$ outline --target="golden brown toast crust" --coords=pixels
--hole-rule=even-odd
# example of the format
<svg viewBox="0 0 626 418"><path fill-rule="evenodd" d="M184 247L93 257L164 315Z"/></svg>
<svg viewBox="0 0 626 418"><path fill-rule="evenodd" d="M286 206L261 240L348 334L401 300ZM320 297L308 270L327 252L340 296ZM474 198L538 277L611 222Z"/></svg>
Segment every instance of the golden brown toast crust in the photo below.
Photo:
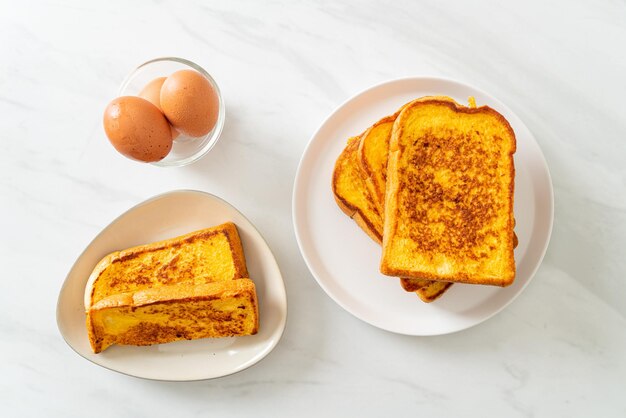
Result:
<svg viewBox="0 0 626 418"><path fill-rule="evenodd" d="M428 280L411 279L401 278L401 284L404 290L408 292L413 292L417 293L421 300L427 303L432 302L440 297L451 287L453 283L449 282L432 281ZM419 283L428 283L420 287Z"/></svg>
<svg viewBox="0 0 626 418"><path fill-rule="evenodd" d="M238 280L192 285L178 284L113 295L101 300L89 309L86 322L90 343L95 354L114 344L141 346L171 342L177 340L246 335L256 334L258 330L258 305L254 283L246 277ZM111 325L114 320L118 321L118 325Z"/></svg>
<svg viewBox="0 0 626 418"><path fill-rule="evenodd" d="M360 174L359 167L356 161L360 137L352 137L338 158L335 165L332 181L332 189L336 202L341 210L355 221L360 228L364 231L376 242L382 244L382 219L377 211L363 179ZM351 189L346 190L349 184Z"/></svg>
<svg viewBox="0 0 626 418"><path fill-rule="evenodd" d="M359 163L369 191L381 215L384 215L384 207L386 184L387 166L387 162L389 150L389 144L394 123L400 113L410 102L402 107L394 114L381 119L364 132L361 138L359 146L358 155ZM457 104L452 98L445 96L426 96L415 100L417 101L434 100L448 101Z"/></svg>
<svg viewBox="0 0 626 418"><path fill-rule="evenodd" d="M394 114L383 118L370 127L361 137L358 149L358 159L366 185L375 203L379 213L384 214L384 198L386 178L386 163L388 152L388 143L392 128L395 121L400 112L399 111Z"/></svg>
<svg viewBox="0 0 626 418"><path fill-rule="evenodd" d="M444 100L417 100L406 106L397 119L390 142L385 207L385 223L381 272L387 275L446 281L506 286L513 282L515 274L515 265L513 257L513 206L515 134L505 118L489 107L466 108ZM399 256L402 251L411 252L411 257ZM467 190L477 191L469 197Z"/></svg>
<svg viewBox="0 0 626 418"><path fill-rule="evenodd" d="M369 128L361 137L358 153L359 163L368 189L380 214L384 216L384 205L386 184L387 160L389 149L389 143L394 123L400 112L404 109L405 105L394 114L381 119ZM450 285L438 283L430 280L406 278L401 278L401 285L407 292L415 292L423 301L428 303L434 301L449 289ZM457 104L452 98L445 96L428 96L417 99L419 101L431 100L435 99L450 102Z"/></svg>
<svg viewBox="0 0 626 418"><path fill-rule="evenodd" d="M336 202L343 212L352 218L363 231L375 241L380 244L382 243L382 220L375 206L371 193L365 184L358 162L358 149L363 140L365 133L359 137L350 138L346 146L337 160L333 174L332 187ZM402 285L415 288L415 293L425 302L431 302L444 293L449 288L432 281L411 279L402 279ZM350 189L346 191L346 184L350 185Z"/></svg>
<svg viewBox="0 0 626 418"><path fill-rule="evenodd" d="M416 292L421 290L437 282L430 280L425 279L405 278L400 278L401 282L402 288L408 292Z"/></svg>
<svg viewBox="0 0 626 418"><path fill-rule="evenodd" d="M236 227L231 221L218 226L197 231L173 238L114 252L106 256L99 262L88 280L85 297L85 308L87 309L99 300L113 294L143 289L158 285L174 284L180 282L197 280L193 271L188 264L181 265L180 252L197 242L205 241L209 242L219 236L225 237L229 250L227 255L230 259L225 261L232 264L231 268L222 274L228 274L228 277L208 277L204 280L231 280L243 277L248 277L248 273L241 241ZM162 260L151 260L150 264L139 263L132 265L134 259L166 250L170 250L168 254L164 255ZM132 266L131 271L105 278L104 273L117 265L122 266L126 264Z"/></svg>

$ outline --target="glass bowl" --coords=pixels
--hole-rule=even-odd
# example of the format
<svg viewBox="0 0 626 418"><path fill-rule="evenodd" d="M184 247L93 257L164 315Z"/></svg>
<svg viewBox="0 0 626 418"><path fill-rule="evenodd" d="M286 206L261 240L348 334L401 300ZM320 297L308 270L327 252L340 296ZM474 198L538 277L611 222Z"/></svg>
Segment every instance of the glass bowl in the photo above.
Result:
<svg viewBox="0 0 626 418"><path fill-rule="evenodd" d="M192 69L203 75L209 82L217 95L219 103L217 120L213 129L207 134L201 137L190 137L181 133L174 141L170 152L164 159L150 164L163 167L185 166L198 160L210 151L217 142L223 129L225 118L225 107L219 87L211 75L198 65L188 60L175 57L164 57L154 59L142 64L126 77L119 90L118 96L138 96L141 90L152 80L159 77L166 77L179 70Z"/></svg>

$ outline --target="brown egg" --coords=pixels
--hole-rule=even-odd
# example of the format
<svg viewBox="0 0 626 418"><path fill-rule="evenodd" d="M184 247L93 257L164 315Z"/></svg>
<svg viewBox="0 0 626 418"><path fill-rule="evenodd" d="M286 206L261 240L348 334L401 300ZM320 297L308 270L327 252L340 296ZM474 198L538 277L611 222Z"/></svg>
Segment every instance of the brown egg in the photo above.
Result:
<svg viewBox="0 0 626 418"><path fill-rule="evenodd" d="M104 128L108 138L117 151L129 158L145 162L152 162L161 160L169 153L172 147L172 137L169 123L157 107L145 99L132 96L124 96L114 99L107 107L104 114Z"/></svg>
<svg viewBox="0 0 626 418"><path fill-rule="evenodd" d="M143 88L138 96L147 100L153 104L162 111L160 104L160 94L161 88L163 84L167 77L160 77L151 81ZM172 125L171 128L172 140L176 139L180 134Z"/></svg>
<svg viewBox="0 0 626 418"><path fill-rule="evenodd" d="M191 70L180 70L167 77L161 88L160 95L160 103L163 112L171 124L179 131L193 137L203 136L210 132L216 124L219 108L219 101L216 93L207 79L197 71Z"/></svg>

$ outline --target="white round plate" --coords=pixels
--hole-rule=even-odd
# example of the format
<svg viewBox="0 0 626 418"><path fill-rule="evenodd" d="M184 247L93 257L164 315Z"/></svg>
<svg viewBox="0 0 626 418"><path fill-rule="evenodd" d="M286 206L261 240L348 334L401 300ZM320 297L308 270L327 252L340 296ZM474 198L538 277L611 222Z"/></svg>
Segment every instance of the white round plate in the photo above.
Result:
<svg viewBox="0 0 626 418"><path fill-rule="evenodd" d="M459 82L438 78L415 77L390 81L368 89L345 102L326 119L311 139L302 157L295 181L293 197L293 217L297 241L306 263L316 280L329 296L350 313L369 324L396 333L421 336L446 334L462 330L478 324L499 312L521 292L533 277L546 251L552 229L553 215L553 193L549 171L542 153L532 134L519 118L506 106L488 94ZM379 274L380 248L348 217L337 207L331 188L331 179L335 161L351 136L358 135L382 117L393 113L404 104L414 99L428 95L447 95L462 103L467 103L468 96L474 96L478 105L488 105L502 114L510 123L515 132L517 140L517 151L514 158L516 169L514 207L519 244L515 251L517 274L514 284L506 288L455 284L441 298L430 304L422 303L414 293L405 292L401 287L398 279Z"/></svg>
<svg viewBox="0 0 626 418"><path fill-rule="evenodd" d="M281 338L286 322L287 308L286 293L282 277L272 252L255 227L235 208L221 199L208 193L193 191L174 191L154 197L132 208L108 225L87 247L77 260L65 280L58 299L57 312L57 321L60 332L70 347L87 360L111 370L138 377L157 380L180 381L202 380L224 376L243 370L255 364L271 352ZM260 316L259 332L252 336L182 341L145 347L125 346L113 346L99 354L92 354L86 331L83 297L86 282L91 272L100 259L110 252L181 235L188 232L218 225L230 221L236 224L241 238L249 272L256 285Z"/></svg>

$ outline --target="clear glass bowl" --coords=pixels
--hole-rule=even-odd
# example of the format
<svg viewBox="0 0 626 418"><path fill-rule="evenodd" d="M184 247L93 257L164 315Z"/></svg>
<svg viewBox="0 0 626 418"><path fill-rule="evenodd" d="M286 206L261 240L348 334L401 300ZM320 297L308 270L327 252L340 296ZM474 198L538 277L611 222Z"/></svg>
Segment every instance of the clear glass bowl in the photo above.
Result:
<svg viewBox="0 0 626 418"><path fill-rule="evenodd" d="M197 64L185 59L174 57L164 57L151 60L137 67L124 81L119 90L118 96L137 96L147 83L158 77L166 77L177 71L185 69L192 69L197 71L209 81L216 93L219 103L218 117L214 127L207 135L200 137L191 137L181 134L175 139L170 153L163 160L151 164L162 167L185 166L198 160L210 151L217 142L223 129L225 118L225 107L221 93L217 84L210 74Z"/></svg>

